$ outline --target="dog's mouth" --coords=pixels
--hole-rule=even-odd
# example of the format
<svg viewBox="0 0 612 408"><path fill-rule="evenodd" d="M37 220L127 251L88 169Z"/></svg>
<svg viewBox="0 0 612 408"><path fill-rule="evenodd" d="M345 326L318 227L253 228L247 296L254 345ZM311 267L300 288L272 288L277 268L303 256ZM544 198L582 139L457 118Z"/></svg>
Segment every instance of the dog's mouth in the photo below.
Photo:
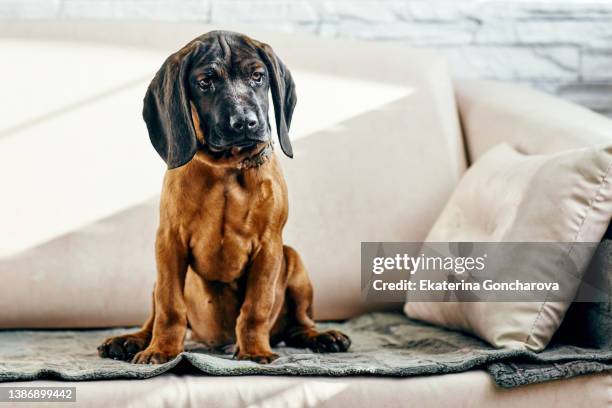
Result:
<svg viewBox="0 0 612 408"><path fill-rule="evenodd" d="M258 144L263 142L249 141L243 141L245 142L236 143L226 146L217 146L208 142L205 146L210 152L216 155L227 156L237 155L246 152L255 148Z"/></svg>
<svg viewBox="0 0 612 408"><path fill-rule="evenodd" d="M255 155L269 142L266 140L259 140L247 139L242 141L225 146L216 145L207 140L202 146L202 150L213 158L218 160L223 159L230 159L234 160L239 159L244 159Z"/></svg>
<svg viewBox="0 0 612 408"><path fill-rule="evenodd" d="M246 140L236 143L232 144L229 148L230 150L237 149L247 149L255 147L258 143L262 143L262 141L251 140L249 139L250 140Z"/></svg>
<svg viewBox="0 0 612 408"><path fill-rule="evenodd" d="M210 140L206 140L204 146L203 146L207 153L211 154L214 158L229 158L233 156L248 156L258 150L258 147L263 145L269 142L268 138L262 137L265 135L261 135L261 137L256 138L248 138L226 145L219 145L214 143Z"/></svg>

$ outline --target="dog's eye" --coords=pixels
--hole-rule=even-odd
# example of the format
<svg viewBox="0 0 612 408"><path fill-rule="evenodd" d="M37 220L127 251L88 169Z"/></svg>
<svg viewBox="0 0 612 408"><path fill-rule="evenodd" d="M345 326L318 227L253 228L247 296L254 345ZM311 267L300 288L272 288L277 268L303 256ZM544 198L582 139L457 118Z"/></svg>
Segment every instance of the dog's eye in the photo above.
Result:
<svg viewBox="0 0 612 408"><path fill-rule="evenodd" d="M261 72L257 71L251 75L251 78L254 82L259 84L262 83L264 75Z"/></svg>
<svg viewBox="0 0 612 408"><path fill-rule="evenodd" d="M198 82L199 87L203 90L209 90L212 84L212 80L210 77L207 77L200 79Z"/></svg>

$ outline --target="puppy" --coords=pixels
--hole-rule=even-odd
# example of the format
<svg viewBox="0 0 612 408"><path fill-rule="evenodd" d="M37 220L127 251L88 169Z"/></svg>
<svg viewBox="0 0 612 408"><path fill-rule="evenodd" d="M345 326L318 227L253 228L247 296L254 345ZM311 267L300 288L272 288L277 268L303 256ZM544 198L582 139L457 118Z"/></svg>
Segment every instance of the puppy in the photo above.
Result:
<svg viewBox="0 0 612 408"><path fill-rule="evenodd" d="M288 133L296 100L295 84L289 71L269 46L238 33L213 31L195 39L167 59L152 81L145 96L143 114L153 146L168 166L162 188L159 226L156 239L157 278L153 296L153 312L138 332L107 339L98 349L100 356L146 364L166 363L182 351L187 328L191 329L194 339L212 348L236 344L236 359L267 363L277 358L270 346L282 341L290 347L308 348L316 352L343 352L350 347L350 338L338 331L317 332L313 320L313 289L301 259L295 250L283 244L282 233L288 214L287 189L279 163L274 153L268 114L268 91L272 96L280 148L289 158L293 155Z"/></svg>

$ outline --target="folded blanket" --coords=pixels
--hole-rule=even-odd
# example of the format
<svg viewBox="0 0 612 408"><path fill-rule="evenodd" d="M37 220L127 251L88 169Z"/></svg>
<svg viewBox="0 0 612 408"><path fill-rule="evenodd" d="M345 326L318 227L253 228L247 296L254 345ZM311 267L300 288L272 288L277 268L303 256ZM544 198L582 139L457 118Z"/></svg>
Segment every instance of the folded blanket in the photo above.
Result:
<svg viewBox="0 0 612 408"><path fill-rule="evenodd" d="M137 365L97 357L96 347L106 337L124 332L130 329L94 330L72 330L0 331L0 381L30 380L44 378L60 378L66 380L87 380L121 378L146 378L159 375L172 369L181 361L187 362L206 375L228 376L262 374L270 375L349 376L355 375L396 376L455 373L475 368L486 368L500 386L510 387L612 369L612 350L591 349L559 344L537 354L526 350L506 350L494 349L474 337L413 321L400 314L390 313L373 313L343 323L321 324L321 328L334 327L348 334L354 341L349 353L317 354L305 350L281 347L275 349L282 357L268 365L233 360L231 355L200 349L196 343L187 343L187 350L174 360L162 365Z"/></svg>

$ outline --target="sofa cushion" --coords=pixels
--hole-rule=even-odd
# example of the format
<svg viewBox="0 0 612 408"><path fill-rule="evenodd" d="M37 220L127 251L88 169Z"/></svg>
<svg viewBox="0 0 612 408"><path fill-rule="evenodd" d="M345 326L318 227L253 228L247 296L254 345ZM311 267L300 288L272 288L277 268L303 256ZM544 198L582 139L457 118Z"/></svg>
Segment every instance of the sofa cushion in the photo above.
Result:
<svg viewBox="0 0 612 408"><path fill-rule="evenodd" d="M44 110L22 114L18 123L3 115L0 122L0 172L4 175L3 199L0 203L0 224L5 232L0 237L0 275L7 284L0 286L0 327L86 327L140 324L147 316L155 273L153 247L158 198L164 166L150 145L141 114L141 100L150 78L166 56L189 39L152 25L150 37L141 32L133 38L158 38L168 45L174 37L173 48L136 52L130 47L72 42L0 41L0 48L5 56L43 48L39 63L46 64L45 56L59 60L68 54L75 65L66 67L48 64L50 70L68 70L56 77L58 89L83 89L65 100L59 91L59 106L44 104ZM315 288L315 316L320 319L344 319L378 307L360 302L360 240L420 241L424 238L465 169L465 159L451 83L443 60L428 53L395 46L318 40L296 36L258 34L254 36L272 45L295 75L299 100L291 127L295 158L282 160L289 191L290 215L284 238L301 253ZM89 94L78 77L83 70L91 76L113 74L114 82L106 77L104 89ZM32 101L38 91L35 87L15 88L16 94L1 93L0 98L6 105L15 99ZM87 24L72 27L70 37L84 41L100 32L90 33ZM375 72L365 67L372 58L382 61L390 54L403 63L384 64ZM132 67L129 78L123 78L120 70L104 70L118 60ZM16 69L11 80L16 83L31 81ZM208 27L197 25L190 29L206 32Z"/></svg>
<svg viewBox="0 0 612 408"><path fill-rule="evenodd" d="M576 279L572 273L574 264L578 274L584 274L596 245L580 247L575 243L584 242L598 243L602 238L612 217L612 143L604 146L572 150L558 154L526 156L507 145L501 145L489 151L469 169L427 237L429 242L550 242L567 243L567 254L572 263L560 262L558 251L531 251L528 245L509 262L520 262L520 266L502 265L499 270L513 270L518 275L511 278L529 282L558 281L561 287L569 291L570 300L574 296L580 283L580 276ZM571 301L543 301L537 302L501 302L429 303L407 302L404 310L410 317L470 332L499 347L526 347L533 350L542 350L548 343L560 324Z"/></svg>
<svg viewBox="0 0 612 408"><path fill-rule="evenodd" d="M406 406L407 398L412 406L436 407L447 406L467 406L475 408L486 408L491 407L510 408L528 406L564 408L585 407L603 407L609 404L612 375L603 373L532 385L509 390L497 387L486 371L478 370L455 374L420 376L404 378L360 377L331 378L326 377L248 376L224 377L168 374L144 380L121 379L117 380L75 382L68 384L64 381L40 380L28 383L29 386L55 387L76 386L77 401L66 405L73 407L101 408L125 406L153 408L172 407L182 408L201 407L250 407L273 408L298 407L350 407L354 408L380 406L387 407ZM25 386L23 382L9 382L2 385L9 387ZM16 402L15 407L24 405Z"/></svg>

